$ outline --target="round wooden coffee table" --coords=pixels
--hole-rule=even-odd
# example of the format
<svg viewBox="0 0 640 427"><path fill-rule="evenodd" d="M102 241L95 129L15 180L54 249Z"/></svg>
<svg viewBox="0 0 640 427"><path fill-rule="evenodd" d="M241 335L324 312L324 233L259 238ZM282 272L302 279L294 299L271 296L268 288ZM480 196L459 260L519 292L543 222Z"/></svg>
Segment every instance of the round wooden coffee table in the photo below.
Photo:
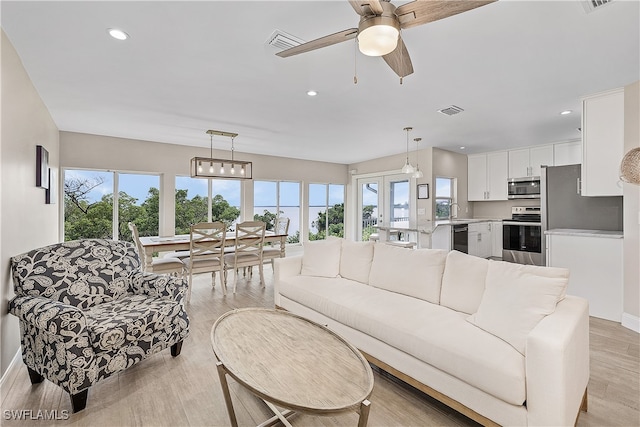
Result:
<svg viewBox="0 0 640 427"><path fill-rule="evenodd" d="M218 361L217 365L227 409L232 426L238 426L226 378L227 374L260 398L274 411L275 416L260 426L266 426L281 422L290 427L287 417L296 411L319 415L330 415L348 411L360 412L358 426L366 426L370 407L369 399L374 385L373 373L367 361L358 350L339 336L325 327L299 316L284 311L259 308L249 308L230 311L220 317L213 326L211 332L212 347ZM281 413L274 405L289 409Z"/></svg>

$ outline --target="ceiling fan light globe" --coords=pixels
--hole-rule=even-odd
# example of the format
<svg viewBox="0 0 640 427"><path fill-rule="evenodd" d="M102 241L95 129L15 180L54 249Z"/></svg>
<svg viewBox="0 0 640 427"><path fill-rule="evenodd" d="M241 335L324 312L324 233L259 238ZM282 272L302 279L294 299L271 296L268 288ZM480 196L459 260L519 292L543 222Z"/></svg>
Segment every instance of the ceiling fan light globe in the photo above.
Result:
<svg viewBox="0 0 640 427"><path fill-rule="evenodd" d="M359 49L363 54L370 56L383 56L395 50L397 46L399 37L399 25L396 19L384 16L378 16L361 21L357 38Z"/></svg>

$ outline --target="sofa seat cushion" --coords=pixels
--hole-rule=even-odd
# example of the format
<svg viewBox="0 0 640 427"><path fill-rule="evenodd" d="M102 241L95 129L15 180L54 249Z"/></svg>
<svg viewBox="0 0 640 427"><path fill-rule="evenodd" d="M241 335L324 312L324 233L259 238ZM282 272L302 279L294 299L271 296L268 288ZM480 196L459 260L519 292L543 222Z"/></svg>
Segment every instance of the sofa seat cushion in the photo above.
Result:
<svg viewBox="0 0 640 427"><path fill-rule="evenodd" d="M154 345L159 333L167 337L172 335L183 336L188 326L187 314L180 303L166 298L154 298L147 295L129 295L118 300L101 304L84 311L87 322L87 327L91 346L98 352L103 351L112 351L136 343L148 341L149 346Z"/></svg>
<svg viewBox="0 0 640 427"><path fill-rule="evenodd" d="M525 382L525 358L511 346L497 337L479 329L465 320L467 315L420 299L380 289L357 282L339 278L328 279L293 276L279 282L279 292L284 296L323 314L345 325L372 336L506 402L521 406L526 399Z"/></svg>

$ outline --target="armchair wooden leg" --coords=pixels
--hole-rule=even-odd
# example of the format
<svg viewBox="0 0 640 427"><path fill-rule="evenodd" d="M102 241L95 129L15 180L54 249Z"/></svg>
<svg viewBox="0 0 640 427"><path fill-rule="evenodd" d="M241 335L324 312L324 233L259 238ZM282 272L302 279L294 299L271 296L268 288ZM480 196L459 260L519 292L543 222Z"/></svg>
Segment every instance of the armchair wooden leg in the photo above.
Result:
<svg viewBox="0 0 640 427"><path fill-rule="evenodd" d="M87 389L75 394L70 394L71 403L72 407L72 412L75 413L85 409L88 395L88 389Z"/></svg>
<svg viewBox="0 0 640 427"><path fill-rule="evenodd" d="M27 367L31 383L34 384L40 383L45 379L42 375L28 367Z"/></svg>
<svg viewBox="0 0 640 427"><path fill-rule="evenodd" d="M183 341L181 341L171 346L171 354L173 357L177 357L180 354L181 350Z"/></svg>

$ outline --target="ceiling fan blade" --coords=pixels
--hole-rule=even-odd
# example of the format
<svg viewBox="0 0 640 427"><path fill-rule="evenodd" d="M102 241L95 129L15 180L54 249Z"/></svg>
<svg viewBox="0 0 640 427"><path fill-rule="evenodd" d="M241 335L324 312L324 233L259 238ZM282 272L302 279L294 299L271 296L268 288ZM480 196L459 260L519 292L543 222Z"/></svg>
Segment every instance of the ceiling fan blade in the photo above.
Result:
<svg viewBox="0 0 640 427"><path fill-rule="evenodd" d="M323 37L317 39L282 51L275 54L283 58L307 52L335 44L355 38L358 33L358 28L353 28L346 30Z"/></svg>
<svg viewBox="0 0 640 427"><path fill-rule="evenodd" d="M413 73L414 72L411 60L407 49L401 37L399 37L397 46L395 50L388 54L383 56L384 60L397 75L402 78Z"/></svg>
<svg viewBox="0 0 640 427"><path fill-rule="evenodd" d="M417 0L398 7L396 11L402 29L410 28L445 18L495 2L496 0L437 0L423 1Z"/></svg>
<svg viewBox="0 0 640 427"><path fill-rule="evenodd" d="M380 15L384 12L381 4L379 0L360 0L362 1L354 0L349 0L349 2L357 14L363 16L372 15L370 14Z"/></svg>

